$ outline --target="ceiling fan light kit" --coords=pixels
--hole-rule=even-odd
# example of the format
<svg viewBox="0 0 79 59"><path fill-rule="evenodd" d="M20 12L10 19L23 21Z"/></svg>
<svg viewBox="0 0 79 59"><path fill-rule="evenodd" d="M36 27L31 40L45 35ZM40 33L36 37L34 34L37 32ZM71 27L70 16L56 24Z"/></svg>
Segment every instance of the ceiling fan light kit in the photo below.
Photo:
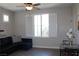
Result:
<svg viewBox="0 0 79 59"><path fill-rule="evenodd" d="M28 10L32 10L34 8L32 6L31 6L24 7Z"/></svg>
<svg viewBox="0 0 79 59"><path fill-rule="evenodd" d="M31 3L24 3L24 6L22 7L25 7L26 12L27 11L35 10L35 9L39 10L39 8L37 6L41 5L38 3L35 4Z"/></svg>

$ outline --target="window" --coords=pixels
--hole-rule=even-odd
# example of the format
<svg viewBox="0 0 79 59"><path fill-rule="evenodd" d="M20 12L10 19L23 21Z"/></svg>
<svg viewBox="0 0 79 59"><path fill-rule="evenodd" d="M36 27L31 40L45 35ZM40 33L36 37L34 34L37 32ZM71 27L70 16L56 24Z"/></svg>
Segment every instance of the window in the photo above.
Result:
<svg viewBox="0 0 79 59"><path fill-rule="evenodd" d="M43 14L39 15L35 15L34 18L34 36L37 37L48 37L49 35L49 14Z"/></svg>
<svg viewBox="0 0 79 59"><path fill-rule="evenodd" d="M5 22L9 22L9 16L7 15L3 15L3 21Z"/></svg>

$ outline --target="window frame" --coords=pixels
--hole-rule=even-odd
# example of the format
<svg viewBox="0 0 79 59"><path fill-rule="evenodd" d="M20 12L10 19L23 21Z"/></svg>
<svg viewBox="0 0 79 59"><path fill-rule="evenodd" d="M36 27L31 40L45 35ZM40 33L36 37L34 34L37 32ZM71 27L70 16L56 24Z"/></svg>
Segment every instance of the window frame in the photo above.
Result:
<svg viewBox="0 0 79 59"><path fill-rule="evenodd" d="M6 23L10 21L9 15L7 14L3 14L3 22L7 22ZM7 19L7 20L4 19L8 18Z"/></svg>
<svg viewBox="0 0 79 59"><path fill-rule="evenodd" d="M45 13L43 14L35 14L33 17L34 22L35 21L34 18L34 16L39 15L41 16L40 19L41 17L41 27L40 25L41 29L41 35L39 36L35 36L35 23L34 24L34 37L39 37L48 38L49 36L49 18L48 21L48 36L43 36L42 32L42 28L43 26L42 25L42 15L47 14L48 14L48 19L49 17L49 13Z"/></svg>

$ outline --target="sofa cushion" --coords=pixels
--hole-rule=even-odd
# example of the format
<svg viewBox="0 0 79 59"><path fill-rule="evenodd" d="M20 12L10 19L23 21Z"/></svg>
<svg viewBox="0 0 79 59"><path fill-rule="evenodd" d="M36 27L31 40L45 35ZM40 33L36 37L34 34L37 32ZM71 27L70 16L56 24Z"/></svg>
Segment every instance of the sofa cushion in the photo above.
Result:
<svg viewBox="0 0 79 59"><path fill-rule="evenodd" d="M2 49L4 49L4 48L13 44L12 39L12 37L6 37L4 38L0 38L0 40L1 44L0 44Z"/></svg>
<svg viewBox="0 0 79 59"><path fill-rule="evenodd" d="M6 37L7 41L8 46L9 45L12 45L13 44L12 37Z"/></svg>
<svg viewBox="0 0 79 59"><path fill-rule="evenodd" d="M18 46L15 44L11 44L13 45L5 46L6 47L2 49L2 51L6 51L10 49L12 49Z"/></svg>

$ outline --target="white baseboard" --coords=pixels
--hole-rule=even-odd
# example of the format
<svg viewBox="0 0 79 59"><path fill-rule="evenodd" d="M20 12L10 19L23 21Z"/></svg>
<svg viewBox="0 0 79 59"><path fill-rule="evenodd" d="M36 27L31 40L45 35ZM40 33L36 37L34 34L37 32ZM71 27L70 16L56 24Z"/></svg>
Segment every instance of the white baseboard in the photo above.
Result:
<svg viewBox="0 0 79 59"><path fill-rule="evenodd" d="M42 46L32 46L35 48L46 48L55 49L59 49L59 47L54 47Z"/></svg>

